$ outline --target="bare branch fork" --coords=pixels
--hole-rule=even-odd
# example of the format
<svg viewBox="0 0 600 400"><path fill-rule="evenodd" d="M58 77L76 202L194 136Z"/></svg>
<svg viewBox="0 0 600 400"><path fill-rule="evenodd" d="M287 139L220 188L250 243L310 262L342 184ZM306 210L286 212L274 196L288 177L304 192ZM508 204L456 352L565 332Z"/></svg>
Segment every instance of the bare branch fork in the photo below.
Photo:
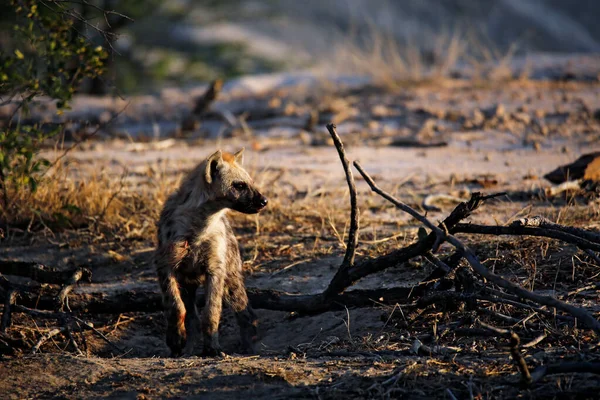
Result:
<svg viewBox="0 0 600 400"><path fill-rule="evenodd" d="M466 247L455 237L450 234L442 233L442 238L435 240L447 241L461 252L477 274L509 292L525 299L533 301L537 303L552 307L567 313L580 320L588 327L600 335L600 322L593 317L589 312L582 308L570 305L560 300L547 296L538 295L518 286L491 272L484 266L480 262L474 253ZM424 223L428 227L435 226L415 210L378 188L370 177L362 168L357 161L354 165L375 192L381 195L395 205ZM553 237L555 231L552 231L543 236ZM457 225L449 231L457 230L462 227ZM462 225L463 231L470 225ZM505 228L503 227L480 227L481 228ZM600 248L600 244L596 244L594 247ZM436 236L441 234L436 231ZM591 242L585 241L591 246Z"/></svg>

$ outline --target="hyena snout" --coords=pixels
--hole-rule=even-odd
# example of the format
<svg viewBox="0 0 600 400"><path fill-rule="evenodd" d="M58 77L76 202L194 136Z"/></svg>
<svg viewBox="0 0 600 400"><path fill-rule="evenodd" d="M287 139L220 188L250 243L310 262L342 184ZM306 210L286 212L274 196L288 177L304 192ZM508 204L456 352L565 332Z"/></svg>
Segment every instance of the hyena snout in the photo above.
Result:
<svg viewBox="0 0 600 400"><path fill-rule="evenodd" d="M254 214L259 212L266 207L268 203L268 199L260 193L256 191L250 201L247 205L245 213L252 214Z"/></svg>
<svg viewBox="0 0 600 400"><path fill-rule="evenodd" d="M243 182L235 182L227 196L227 199L229 203L229 208L233 209L233 210L247 214L256 214L266 207L268 203L268 199L264 196L255 188Z"/></svg>

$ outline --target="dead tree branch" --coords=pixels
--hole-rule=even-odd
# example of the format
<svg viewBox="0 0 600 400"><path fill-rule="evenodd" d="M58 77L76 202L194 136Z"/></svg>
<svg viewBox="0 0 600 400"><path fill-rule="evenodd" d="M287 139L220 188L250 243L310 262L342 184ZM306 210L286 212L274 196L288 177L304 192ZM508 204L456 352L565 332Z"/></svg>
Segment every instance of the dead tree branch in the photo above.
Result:
<svg viewBox="0 0 600 400"><path fill-rule="evenodd" d="M353 176L349 162L346 156L343 144L337 132L335 124L328 124L327 128L332 138L344 170L349 190L351 207L350 220L350 226L347 244L344 259L336 274L323 294L327 298L334 294L340 293L346 288L338 283L343 280L347 270L354 266L355 254L358 243L358 233L360 224L359 217L359 213L357 201L357 192Z"/></svg>

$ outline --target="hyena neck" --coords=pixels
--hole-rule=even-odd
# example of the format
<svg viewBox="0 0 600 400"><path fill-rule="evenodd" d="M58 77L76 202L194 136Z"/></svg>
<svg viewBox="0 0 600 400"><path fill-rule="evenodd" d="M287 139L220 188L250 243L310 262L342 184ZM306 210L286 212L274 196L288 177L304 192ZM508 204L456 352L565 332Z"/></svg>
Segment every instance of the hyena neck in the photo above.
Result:
<svg viewBox="0 0 600 400"><path fill-rule="evenodd" d="M222 216L226 210L220 202L212 196L210 190L206 187L208 186L204 180L195 178L197 179L191 179L182 185L178 197L181 201L180 207L182 211L192 213L198 217L207 219L212 219L213 216Z"/></svg>

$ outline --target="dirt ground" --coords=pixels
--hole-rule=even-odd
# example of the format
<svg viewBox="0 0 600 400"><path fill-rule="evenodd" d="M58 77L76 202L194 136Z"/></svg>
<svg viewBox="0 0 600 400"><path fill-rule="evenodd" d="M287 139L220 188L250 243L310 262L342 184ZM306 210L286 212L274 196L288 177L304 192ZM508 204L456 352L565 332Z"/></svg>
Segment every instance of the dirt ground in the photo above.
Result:
<svg viewBox="0 0 600 400"><path fill-rule="evenodd" d="M98 138L69 153L69 179L84 180L104 176L123 190L115 198L126 206L133 193L166 195L183 173L218 147L231 151L246 146L246 166L272 201L269 210L257 217L231 215L242 246L248 287L307 294L323 291L341 263L348 226L348 195L342 167L324 128L326 122L335 121L350 159L359 160L380 186L423 212L423 199L430 194L447 194L466 200L473 191L509 193L479 209L468 221L501 226L521 217L539 215L566 224L598 231L600 207L594 198L570 192L548 197L543 190L551 185L542 175L588 152L600 150L600 84L576 81L521 81L484 85L461 81L412 86L399 93L368 86L315 92L295 85L254 96L225 93L212 108L231 111L236 117L246 110L246 127L215 118L200 122L191 133L182 132L178 110L191 107L184 93L149 99L135 98L125 113ZM256 356L237 356L237 329L230 311L225 311L220 334L226 358L169 358L164 339L165 325L160 311L91 314L81 310L78 314L109 338L111 345L89 330L73 333L83 353L79 356L62 333L47 341L35 355L26 347L0 359L0 390L5 398L388 398L597 398L600 376L589 374L550 375L531 387L522 388L504 338L461 335L458 328L476 327L473 312L460 305L417 309L373 299L372 306L305 315L259 308L260 334ZM92 270L92 283L80 283L72 292L102 298L116 292L159 293L151 261L155 213L120 222L128 229L103 232L85 228L59 230L49 226L30 231L9 230L0 244L2 259L32 261L64 269L82 265ZM592 257L573 246L545 238L459 235L491 270L537 293L553 295L583 307L600 317L598 290L569 294L588 283L597 281L600 271ZM530 367L565 361L598 361L598 337L588 330L533 311L480 302L479 307L510 315L516 322L489 320L498 326L518 330L524 343L544 334L545 339L522 351ZM417 240L419 224L370 192L366 182L357 178L362 223L358 258L381 255ZM363 279L348 290L413 287L431 272L434 266L419 257ZM15 313L9 335L31 345L56 325L56 321ZM432 221L441 221L457 204L449 201L426 213ZM71 117L94 114L103 109L80 100ZM426 354L417 347L420 342L439 349ZM448 255L451 247L443 245L438 255Z"/></svg>

